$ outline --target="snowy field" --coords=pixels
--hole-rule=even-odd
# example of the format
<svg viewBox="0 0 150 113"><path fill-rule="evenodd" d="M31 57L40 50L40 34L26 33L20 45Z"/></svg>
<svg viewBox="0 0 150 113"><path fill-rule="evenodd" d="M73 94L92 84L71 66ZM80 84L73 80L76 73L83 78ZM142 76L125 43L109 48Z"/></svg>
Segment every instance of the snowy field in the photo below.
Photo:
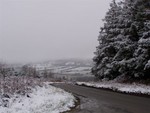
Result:
<svg viewBox="0 0 150 113"><path fill-rule="evenodd" d="M86 74L91 72L92 65L92 61L90 60L77 60L73 59L75 60L60 60L59 62L59 60L40 63L35 64L31 64L31 67L33 67L40 71L42 71L46 69L52 71L53 73L68 74Z"/></svg>
<svg viewBox="0 0 150 113"><path fill-rule="evenodd" d="M122 92L127 93L134 93L150 95L150 86L141 84L134 84L136 83L130 84L117 83L110 81L106 82L106 81L104 82L78 82L75 84L79 85L83 85L91 87L99 88L110 89L114 91Z"/></svg>
<svg viewBox="0 0 150 113"><path fill-rule="evenodd" d="M68 93L61 89L57 88L54 87L47 84L46 84L42 87L38 86L38 87L33 88L30 93L25 96L17 95L17 94L12 96L11 98L6 98L2 100L0 100L0 113L58 113L70 110L70 108L75 106L75 98L72 94ZM4 106L1 105L5 99L6 103L7 101L7 106L4 105Z"/></svg>
<svg viewBox="0 0 150 113"><path fill-rule="evenodd" d="M91 67L86 66L88 67L83 67L77 66L79 67L75 66L56 66L58 67L54 67L51 69L53 73L57 73L66 74L89 74L91 71Z"/></svg>
<svg viewBox="0 0 150 113"><path fill-rule="evenodd" d="M66 73L64 70L64 73L69 74L86 74L90 73L91 69L91 67L75 67L77 68L73 68L71 69L66 71Z"/></svg>

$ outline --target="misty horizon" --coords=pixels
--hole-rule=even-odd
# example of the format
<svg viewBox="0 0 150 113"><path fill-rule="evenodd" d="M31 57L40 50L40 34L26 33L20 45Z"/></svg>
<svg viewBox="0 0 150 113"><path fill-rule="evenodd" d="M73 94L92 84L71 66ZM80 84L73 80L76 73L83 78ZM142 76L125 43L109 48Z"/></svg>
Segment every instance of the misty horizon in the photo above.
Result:
<svg viewBox="0 0 150 113"><path fill-rule="evenodd" d="M98 44L97 38L99 34L100 28L103 24L102 18L104 18L106 11L108 11L109 4L111 0L70 0L11 0L0 0L0 16L1 14L0 23L0 61L8 62L13 63L24 63L45 61L49 60L66 59L92 59L95 51Z"/></svg>

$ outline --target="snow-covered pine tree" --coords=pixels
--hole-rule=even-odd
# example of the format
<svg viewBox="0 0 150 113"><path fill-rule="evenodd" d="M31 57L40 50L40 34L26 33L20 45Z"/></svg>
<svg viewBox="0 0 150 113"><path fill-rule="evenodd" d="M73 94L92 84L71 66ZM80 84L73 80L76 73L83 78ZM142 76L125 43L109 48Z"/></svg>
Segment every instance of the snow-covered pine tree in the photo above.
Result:
<svg viewBox="0 0 150 113"><path fill-rule="evenodd" d="M134 7L136 11L135 12L135 20L134 24L135 24L137 28L137 32L139 37L138 44L138 46L134 54L136 59L136 65L135 69L136 71L134 75L135 76L141 78L150 78L150 1L148 0L136 0L134 3Z"/></svg>
<svg viewBox="0 0 150 113"><path fill-rule="evenodd" d="M148 75L145 74L149 72L150 72L149 68L147 68L149 59L150 57L150 43L148 43L148 36L148 32L150 31L149 27L150 27L147 23L149 23L150 22L149 13L150 5L150 1L148 0L125 0L124 2L123 13L124 19L125 17L124 23L126 26L124 29L124 36L128 43L127 44L124 48L121 48L121 50L124 50L125 48L126 52L121 56L124 56L123 59L118 62L119 64L119 71L121 75L125 74L124 75L136 78L142 78ZM146 45L142 42L144 41L143 39L145 35L146 34L147 34L145 38L146 38L145 43L146 41ZM128 55L128 57L124 57L127 55ZM121 55L120 53L120 55L119 58Z"/></svg>
<svg viewBox="0 0 150 113"><path fill-rule="evenodd" d="M98 38L99 44L95 53L95 57L93 59L94 63L94 67L92 69L93 74L97 77L100 78L115 78L113 77L117 75L117 73L111 74L113 73L112 70L111 61L112 63L113 58L116 54L117 52L117 48L114 44L114 43L116 40L120 40L120 37L117 36L121 33L121 31L118 27L119 24L118 23L120 20L120 16L122 12L122 8L121 6L117 4L115 0L113 0L110 5L110 8L108 12L107 12L105 17L103 21L104 21L104 26L102 27L101 28L100 34Z"/></svg>
<svg viewBox="0 0 150 113"><path fill-rule="evenodd" d="M105 19L104 18L105 23L101 30L98 40L99 41L99 45L96 50L94 59L93 59L95 63L94 67L92 69L93 74L94 74L99 78L107 78L112 79L120 75L125 75L131 77L139 77L137 78L146 77L150 77L150 76L148 76L150 72L150 1L148 0L125 0L119 5L116 4L115 0L113 0L113 1L110 6L111 7L107 13Z"/></svg>
<svg viewBox="0 0 150 113"><path fill-rule="evenodd" d="M117 72L118 76L120 75L126 75L130 76L134 75L134 67L136 66L135 62L135 58L133 56L135 51L137 47L137 42L139 38L138 36L136 24L135 26L134 22L135 24L134 14L135 16L135 11L133 6L134 2L134 0L124 0L122 3L122 15L121 13L120 18L121 16L120 21L122 21L117 23L120 24L121 27L118 28L121 30L119 37L120 37L120 41L115 42L116 45L118 45L118 49L116 55L115 55L111 64L112 64L112 69L116 74Z"/></svg>

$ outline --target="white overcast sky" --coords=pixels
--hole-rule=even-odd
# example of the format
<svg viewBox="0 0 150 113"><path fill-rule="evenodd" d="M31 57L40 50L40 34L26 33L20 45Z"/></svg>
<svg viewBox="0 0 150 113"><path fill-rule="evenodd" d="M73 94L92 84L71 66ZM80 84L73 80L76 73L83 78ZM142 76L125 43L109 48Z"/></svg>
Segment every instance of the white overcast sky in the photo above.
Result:
<svg viewBox="0 0 150 113"><path fill-rule="evenodd" d="M101 19L103 19L107 10L108 10L111 0L0 0L0 60L7 62L15 63L22 62L34 62L48 60L52 59L75 58L92 58L94 55L95 48L98 44L97 38L99 34L99 30L103 23Z"/></svg>

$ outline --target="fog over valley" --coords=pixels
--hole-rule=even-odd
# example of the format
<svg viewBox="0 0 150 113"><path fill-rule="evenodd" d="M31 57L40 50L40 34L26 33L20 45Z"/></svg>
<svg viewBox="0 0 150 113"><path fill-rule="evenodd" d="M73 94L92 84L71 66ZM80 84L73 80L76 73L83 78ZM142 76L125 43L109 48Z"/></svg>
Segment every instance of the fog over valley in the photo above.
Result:
<svg viewBox="0 0 150 113"><path fill-rule="evenodd" d="M36 62L48 60L53 59L59 59L76 58L87 59L92 58L94 54L95 48L98 44L97 40L97 36L99 35L100 28L103 24L102 20L104 17L107 10L108 10L109 4L111 0L0 0L0 27L1 25L0 34L0 60L5 62L16 63L21 63Z"/></svg>

